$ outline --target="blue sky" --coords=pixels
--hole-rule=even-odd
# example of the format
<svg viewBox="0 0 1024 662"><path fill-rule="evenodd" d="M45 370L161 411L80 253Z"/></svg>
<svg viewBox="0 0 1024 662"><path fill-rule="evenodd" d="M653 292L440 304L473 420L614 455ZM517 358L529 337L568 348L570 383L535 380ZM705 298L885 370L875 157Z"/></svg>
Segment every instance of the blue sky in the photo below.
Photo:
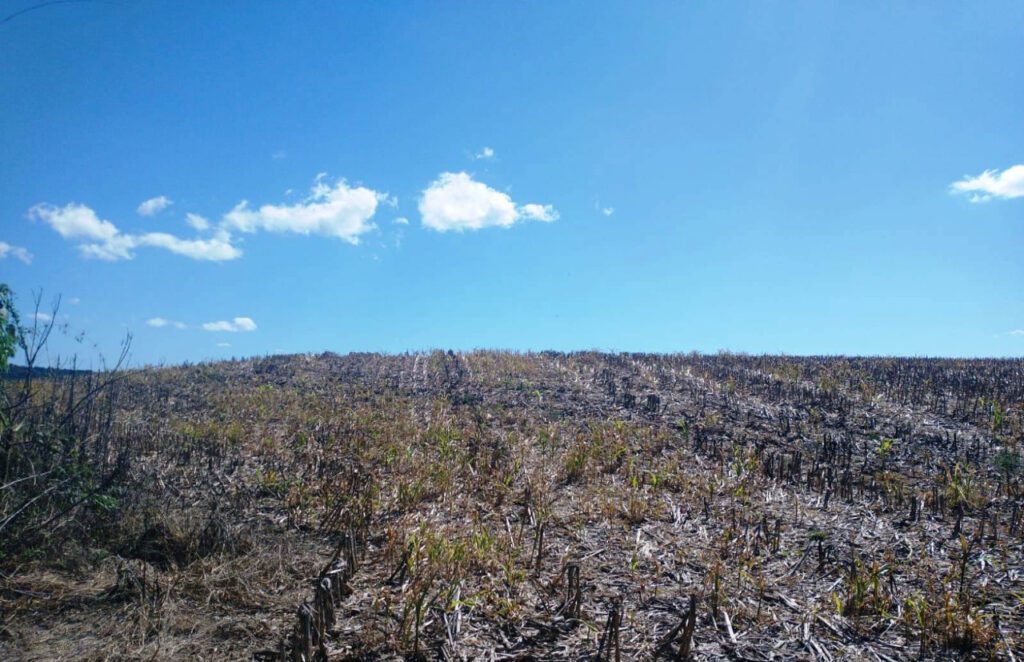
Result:
<svg viewBox="0 0 1024 662"><path fill-rule="evenodd" d="M62 296L61 320L90 340L57 339L54 354L113 352L125 331L132 331L134 364L285 352L497 348L1004 356L1024 356L1024 3L595 3L591 2L395 3L150 2L58 3L21 14L0 25L0 275L27 305L33 291ZM34 3L5 2L4 17Z"/></svg>

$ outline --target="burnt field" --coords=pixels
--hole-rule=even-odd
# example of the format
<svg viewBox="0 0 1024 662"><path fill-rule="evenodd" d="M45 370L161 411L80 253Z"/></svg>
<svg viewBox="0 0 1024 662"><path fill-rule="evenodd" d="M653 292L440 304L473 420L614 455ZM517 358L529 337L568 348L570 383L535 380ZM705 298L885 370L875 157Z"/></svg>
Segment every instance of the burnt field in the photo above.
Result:
<svg viewBox="0 0 1024 662"><path fill-rule="evenodd" d="M7 380L0 504L0 659L744 659L1021 659L1024 655L1024 524L1021 447L1024 424L1024 361L551 353L478 353L291 356L103 374L71 374Z"/></svg>

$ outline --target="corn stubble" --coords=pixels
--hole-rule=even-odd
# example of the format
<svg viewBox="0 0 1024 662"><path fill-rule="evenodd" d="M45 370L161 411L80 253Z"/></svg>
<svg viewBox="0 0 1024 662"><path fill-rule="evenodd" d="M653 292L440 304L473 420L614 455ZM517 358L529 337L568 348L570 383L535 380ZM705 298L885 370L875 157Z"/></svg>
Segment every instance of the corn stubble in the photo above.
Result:
<svg viewBox="0 0 1024 662"><path fill-rule="evenodd" d="M7 521L0 560L0 657L7 659L237 659L292 660L397 659L1017 659L1024 629L1024 515L1020 456L1024 408L1024 362L577 353L439 352L400 355L301 355L122 372L88 411L67 412L89 377L40 379L32 386L37 413L2 429L8 459L59 432L68 450L50 476L6 460L0 521ZM72 483L82 485L81 503L51 499ZM27 506L19 495L37 494L63 484ZM20 493L25 475L40 488Z"/></svg>

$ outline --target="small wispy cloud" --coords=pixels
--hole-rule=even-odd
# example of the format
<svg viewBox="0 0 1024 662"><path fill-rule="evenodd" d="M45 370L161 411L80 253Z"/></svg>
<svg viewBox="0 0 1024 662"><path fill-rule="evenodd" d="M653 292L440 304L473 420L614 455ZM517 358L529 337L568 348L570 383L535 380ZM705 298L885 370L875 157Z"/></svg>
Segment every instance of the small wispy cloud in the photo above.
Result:
<svg viewBox="0 0 1024 662"><path fill-rule="evenodd" d="M1024 163L1009 167L1001 172L997 170L987 170L976 176L966 176L962 179L951 184L950 189L951 193L968 195L969 202L976 203L987 202L995 198L1002 199L1010 199L1024 196Z"/></svg>
<svg viewBox="0 0 1024 662"><path fill-rule="evenodd" d="M614 207L602 205L601 200L595 197L593 204L594 210L603 215L607 217L612 216L615 212Z"/></svg>
<svg viewBox="0 0 1024 662"><path fill-rule="evenodd" d="M1024 329L1015 329L1010 331L1005 335L1018 336L1024 336Z"/></svg>
<svg viewBox="0 0 1024 662"><path fill-rule="evenodd" d="M231 235L225 230L221 229L212 237L205 239L184 239L167 233L157 232L138 234L123 233L109 220L100 219L94 210L84 205L73 203L60 207L43 203L29 209L29 218L44 222L64 238L78 242L78 249L84 256L110 261L134 259L134 250L141 247L161 248L173 253L198 260L219 261L236 259L243 253L231 243Z"/></svg>
<svg viewBox="0 0 1024 662"><path fill-rule="evenodd" d="M0 240L0 259L5 259L9 256L19 260L25 264L32 264L33 256L27 249L4 242Z"/></svg>
<svg viewBox="0 0 1024 662"><path fill-rule="evenodd" d="M211 226L208 220L202 216L192 213L188 213L186 216L186 222L193 228L198 231L205 231Z"/></svg>
<svg viewBox="0 0 1024 662"><path fill-rule="evenodd" d="M229 321L222 321L210 322L202 324L202 329L211 332L251 332L257 330L257 325L251 318L245 317L236 317Z"/></svg>
<svg viewBox="0 0 1024 662"><path fill-rule="evenodd" d="M151 327L157 328L170 327L178 329L185 329L188 327L185 323L178 321L170 320L160 317L156 317L146 320L146 324Z"/></svg>
<svg viewBox="0 0 1024 662"><path fill-rule="evenodd" d="M456 173L444 172L424 190L419 205L423 226L439 232L477 230L488 227L510 227L521 221L528 220L551 222L558 219L558 213L553 206L533 203L516 205L508 194L496 190L480 182L474 181L468 173L462 172Z"/></svg>
<svg viewBox="0 0 1024 662"><path fill-rule="evenodd" d="M532 203L528 203L517 208L521 219L542 221L543 222L552 222L558 219L559 215L554 209L552 205L545 205Z"/></svg>
<svg viewBox="0 0 1024 662"><path fill-rule="evenodd" d="M219 342L215 344L217 345L216 346L220 348L229 348L231 347L231 343L225 342Z"/></svg>
<svg viewBox="0 0 1024 662"><path fill-rule="evenodd" d="M43 312L36 312L31 315L35 321L41 323L48 323L53 320L53 316L51 314Z"/></svg>
<svg viewBox="0 0 1024 662"><path fill-rule="evenodd" d="M158 213L172 204L171 200L165 196L161 195L147 200L141 203L137 208L137 214L144 216L152 216Z"/></svg>
<svg viewBox="0 0 1024 662"><path fill-rule="evenodd" d="M393 220L394 225L395 224L400 225L408 225L409 223L408 219L404 217L398 217Z"/></svg>
<svg viewBox="0 0 1024 662"><path fill-rule="evenodd" d="M271 156L272 160L282 160L286 158L287 154L284 150L278 150L273 152Z"/></svg>
<svg viewBox="0 0 1024 662"><path fill-rule="evenodd" d="M473 154L472 158L475 160L491 160L495 158L496 154L495 150L489 146L485 146L480 151Z"/></svg>
<svg viewBox="0 0 1024 662"><path fill-rule="evenodd" d="M241 251L231 244L230 234L220 231L213 237L209 239L184 239L165 233L149 233L135 237L136 245L163 248L173 253L197 260L220 261L235 259L241 255Z"/></svg>

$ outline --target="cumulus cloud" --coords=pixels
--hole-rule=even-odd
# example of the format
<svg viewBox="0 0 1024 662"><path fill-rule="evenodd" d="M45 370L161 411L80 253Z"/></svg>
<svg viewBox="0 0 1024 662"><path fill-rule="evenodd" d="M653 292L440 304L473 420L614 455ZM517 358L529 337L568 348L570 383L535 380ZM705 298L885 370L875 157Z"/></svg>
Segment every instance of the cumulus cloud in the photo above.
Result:
<svg viewBox="0 0 1024 662"><path fill-rule="evenodd" d="M185 329L188 327L185 323L178 321L170 320L160 317L155 317L145 321L147 325L155 328L172 327L178 329Z"/></svg>
<svg viewBox="0 0 1024 662"><path fill-rule="evenodd" d="M92 209L84 205L73 203L60 207L43 203L32 207L29 211L29 216L47 223L65 239L87 239L103 241L110 241L119 235L118 229L112 222L100 219Z"/></svg>
<svg viewBox="0 0 1024 662"><path fill-rule="evenodd" d="M969 201L975 203L988 202L994 198L1005 199L1010 199L1024 196L1024 163L1009 167L1001 172L997 170L987 170L974 177L966 176L961 180L954 182L950 188L952 193L969 195Z"/></svg>
<svg viewBox="0 0 1024 662"><path fill-rule="evenodd" d="M202 324L203 330L213 332L251 332L257 330L257 325L251 318L245 317L236 317L229 321L222 321L210 322Z"/></svg>
<svg viewBox="0 0 1024 662"><path fill-rule="evenodd" d="M495 151L490 147L485 146L481 151L474 154L473 157L476 160L489 160L493 159L496 155Z"/></svg>
<svg viewBox="0 0 1024 662"><path fill-rule="evenodd" d="M394 223L398 225L408 225L409 223L408 219L404 217L398 217L393 220L393 224Z"/></svg>
<svg viewBox="0 0 1024 662"><path fill-rule="evenodd" d="M36 205L28 211L28 218L46 223L63 237L75 242L82 256L110 261L134 259L137 248L157 248L197 260L220 261L236 259L243 253L236 245L237 233L273 232L323 236L341 239L352 244L359 244L363 235L377 228L372 220L380 204L397 206L397 199L364 186L350 186L343 178L331 183L322 172L315 179L307 197L295 204L267 204L253 209L245 199L224 215L219 222L213 223L203 216L193 213L186 214L185 221L201 236L186 238L164 232L123 233L112 221L101 218L85 204L71 203L61 207L46 203ZM164 195L139 204L138 212L143 215L153 215L173 203ZM15 247L0 243L0 259L10 254L21 259L31 259L31 255ZM397 219L401 225L405 219Z"/></svg>
<svg viewBox="0 0 1024 662"><path fill-rule="evenodd" d="M173 253L199 260L221 261L234 259L241 256L241 251L232 244L230 234L223 229L209 239L183 239L167 233L155 232L136 234L122 233L111 221L100 219L90 207L76 203L71 203L62 207L46 204L36 205L29 210L29 217L47 223L64 238L79 241L78 249L84 256L110 261L134 259L134 249L141 247L162 248Z"/></svg>
<svg viewBox="0 0 1024 662"><path fill-rule="evenodd" d="M141 203L137 208L137 214L144 216L153 216L172 204L172 201L165 196L161 195L147 200Z"/></svg>
<svg viewBox="0 0 1024 662"><path fill-rule="evenodd" d="M21 261L26 264L30 264L34 256L29 251L22 247L13 245L0 241L0 259L6 259L8 255Z"/></svg>
<svg viewBox="0 0 1024 662"><path fill-rule="evenodd" d="M361 186L352 188L343 180L338 180L333 186L327 183L325 174L321 173L315 180L308 197L295 205L264 205L256 209L251 208L246 200L224 215L223 223L224 227L248 233L259 231L288 232L306 235L313 234L338 238L353 244L359 244L360 236L376 228L371 221L380 203L388 203L390 199L386 194Z"/></svg>
<svg viewBox="0 0 1024 662"><path fill-rule="evenodd" d="M420 198L419 207L423 226L440 232L451 231L477 230L488 227L510 227L521 220L555 221L559 214L552 206L533 203L517 206L507 194L491 188L480 182L474 181L470 175L464 172L455 173L445 172L429 185Z"/></svg>

